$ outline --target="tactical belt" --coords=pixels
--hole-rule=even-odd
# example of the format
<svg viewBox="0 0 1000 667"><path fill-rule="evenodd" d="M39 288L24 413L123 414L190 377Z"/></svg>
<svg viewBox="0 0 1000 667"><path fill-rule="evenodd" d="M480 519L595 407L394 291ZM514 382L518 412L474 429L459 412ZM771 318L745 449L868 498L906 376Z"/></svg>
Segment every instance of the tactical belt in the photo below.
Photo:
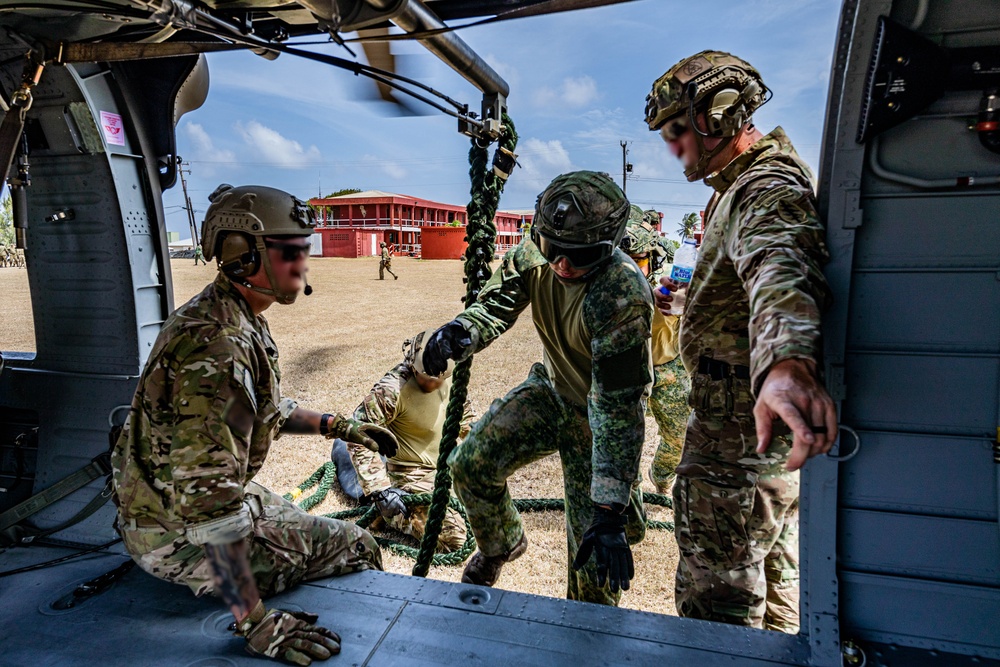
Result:
<svg viewBox="0 0 1000 667"><path fill-rule="evenodd" d="M738 379L747 380L751 380L750 367L741 365L733 365L726 362L717 360L704 356L700 356L698 360L698 373L710 376L713 381L720 381L730 377L734 377Z"/></svg>
<svg viewBox="0 0 1000 667"><path fill-rule="evenodd" d="M107 451L93 458L90 463L39 493L0 514L0 531L9 533L2 542L12 541L25 543L60 531L88 517L108 501L110 494L103 490L74 516L54 527L45 529L17 526L18 523L64 497L87 485L93 480L111 475L110 455Z"/></svg>

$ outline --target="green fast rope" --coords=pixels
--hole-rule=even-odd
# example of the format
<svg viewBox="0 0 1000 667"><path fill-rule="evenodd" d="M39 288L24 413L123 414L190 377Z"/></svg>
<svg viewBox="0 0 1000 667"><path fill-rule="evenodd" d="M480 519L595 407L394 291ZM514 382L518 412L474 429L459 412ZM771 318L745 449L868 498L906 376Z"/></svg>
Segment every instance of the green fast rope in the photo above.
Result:
<svg viewBox="0 0 1000 667"><path fill-rule="evenodd" d="M294 501L311 488L317 487L317 491L299 501L299 506L307 511L324 501L336 478L336 465L331 461L325 463L293 491L282 496L287 500ZM449 494L447 505L460 514L466 526L466 541L460 549L446 553L433 553L431 563L436 566L453 566L463 564L477 547L464 506ZM376 507L372 505L324 514L325 517L344 520L357 518L356 524L367 529L379 515ZM565 511L564 499L514 499L514 505L519 512ZM420 553L418 549L389 538L374 536L380 547L402 556L417 559ZM433 493L402 495L403 502L410 508L432 504ZM643 504L672 508L672 501L669 496L643 492ZM646 520L647 528L674 531L674 522Z"/></svg>
<svg viewBox="0 0 1000 667"><path fill-rule="evenodd" d="M471 198L467 208L468 217L467 234L468 246L466 250L464 268L467 286L464 302L467 306L473 303L492 273L490 265L494 255L496 230L493 222L505 181L496 175L488 161L488 147L480 147L474 138L469 153L471 187L470 192ZM433 495L423 536L412 574L425 578L433 560L446 509L449 505L452 479L447 459L457 445L471 371L472 356L456 365L445 418L437 465ZM515 151L518 138L514 124L505 112L501 119L503 129L497 148Z"/></svg>

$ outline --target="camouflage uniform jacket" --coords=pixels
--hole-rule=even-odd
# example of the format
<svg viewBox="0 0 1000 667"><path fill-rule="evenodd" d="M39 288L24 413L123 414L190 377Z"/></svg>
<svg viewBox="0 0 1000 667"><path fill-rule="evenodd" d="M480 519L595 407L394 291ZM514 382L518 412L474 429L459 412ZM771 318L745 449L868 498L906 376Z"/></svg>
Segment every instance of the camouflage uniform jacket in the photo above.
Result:
<svg viewBox="0 0 1000 667"><path fill-rule="evenodd" d="M251 534L252 526L244 500L244 489L262 466L274 435L297 404L281 397L277 350L264 316L256 316L228 278L220 274L214 282L166 319L138 383L127 424L112 455L114 493L126 531L128 524L182 531L195 544L231 542Z"/></svg>
<svg viewBox="0 0 1000 667"><path fill-rule="evenodd" d="M380 256L381 262L386 263L391 262L391 256L388 248L382 248Z"/></svg>
<svg viewBox="0 0 1000 667"><path fill-rule="evenodd" d="M432 392L423 392L415 379L413 369L408 364L399 364L384 375L375 385L354 412L354 419L383 426L395 435L399 444L397 454L389 460L395 464L414 468L421 467L432 470L436 468L447 404L452 382L449 376L438 389ZM381 456L362 446L348 442L347 446L364 494L368 495L392 486ZM465 438L474 418L470 402L466 402L459 438Z"/></svg>
<svg viewBox="0 0 1000 667"><path fill-rule="evenodd" d="M716 190L708 206L704 238L689 288L680 335L681 356L687 371L696 374L700 356L750 368L750 389L756 394L769 369L777 362L791 358L818 359L820 354L820 313L831 297L821 266L830 258L824 242L825 228L818 216L810 169L797 154L782 129L778 127L705 181ZM741 413L750 409L737 398Z"/></svg>
<svg viewBox="0 0 1000 667"><path fill-rule="evenodd" d="M609 262L586 281L565 282L558 279L536 246L527 238L505 255L501 266L484 287L477 300L457 318L472 333L474 351L481 350L514 324L519 314L531 303L534 324L543 344L543 360L556 393L565 402L587 412L593 434L591 496L595 502L628 504L632 482L637 478L644 433L644 411L652 380L650 337L652 313L652 291L638 267L617 248Z"/></svg>

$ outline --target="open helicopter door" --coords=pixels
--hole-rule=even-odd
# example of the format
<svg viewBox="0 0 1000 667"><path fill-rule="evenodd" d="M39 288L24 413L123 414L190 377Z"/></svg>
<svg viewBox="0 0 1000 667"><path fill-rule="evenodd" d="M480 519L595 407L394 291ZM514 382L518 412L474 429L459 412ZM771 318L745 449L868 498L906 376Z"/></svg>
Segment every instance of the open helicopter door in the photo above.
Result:
<svg viewBox="0 0 1000 667"><path fill-rule="evenodd" d="M158 62L158 74L143 75L142 65L103 66L94 64L47 67L34 93L25 128L31 184L25 192L26 218L25 246L37 350L35 354L6 353L0 386L0 445L3 449L0 512L16 507L34 493L48 488L108 450L110 428L124 422L141 367L173 302L161 199L161 181L173 180L172 149L174 116L181 110L172 105L189 75L202 71L197 56ZM72 494L32 514L27 521L42 530L60 525L75 514L105 488L103 474ZM100 544L113 539L113 505L109 502L93 515L52 537L77 544ZM8 41L0 44L0 55L7 64L0 69L0 84L9 92L19 84L24 60L15 58L24 46ZM161 173L155 160L162 155L166 161ZM196 94L190 105L197 106L205 96Z"/></svg>
<svg viewBox="0 0 1000 667"><path fill-rule="evenodd" d="M826 594L838 603L841 638L855 643L857 665L864 650L869 664L962 664L1000 658L1000 527L998 523L998 477L1000 454L1000 155L990 149L990 91L1000 85L1000 3L996 0L845 2L826 125L820 194L833 259L826 270L836 301L825 321L827 382L839 404L841 423L857 431L841 433L840 455L847 457L829 477L830 462L811 463L807 477L831 490L825 497L836 502L836 512L810 507L802 557L836 534L837 577L808 581L810 599Z"/></svg>

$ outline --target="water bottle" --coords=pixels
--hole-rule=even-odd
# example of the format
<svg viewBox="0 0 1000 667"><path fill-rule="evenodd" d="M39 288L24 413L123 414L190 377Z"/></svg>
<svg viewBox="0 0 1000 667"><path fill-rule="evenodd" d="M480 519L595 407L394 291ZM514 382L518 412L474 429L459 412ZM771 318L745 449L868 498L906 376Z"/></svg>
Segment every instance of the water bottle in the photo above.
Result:
<svg viewBox="0 0 1000 667"><path fill-rule="evenodd" d="M682 245L675 253L670 279L680 285L680 289L672 293L671 313L678 315L683 313L686 297L686 291L691 279L697 260L697 249L694 241L685 239Z"/></svg>

